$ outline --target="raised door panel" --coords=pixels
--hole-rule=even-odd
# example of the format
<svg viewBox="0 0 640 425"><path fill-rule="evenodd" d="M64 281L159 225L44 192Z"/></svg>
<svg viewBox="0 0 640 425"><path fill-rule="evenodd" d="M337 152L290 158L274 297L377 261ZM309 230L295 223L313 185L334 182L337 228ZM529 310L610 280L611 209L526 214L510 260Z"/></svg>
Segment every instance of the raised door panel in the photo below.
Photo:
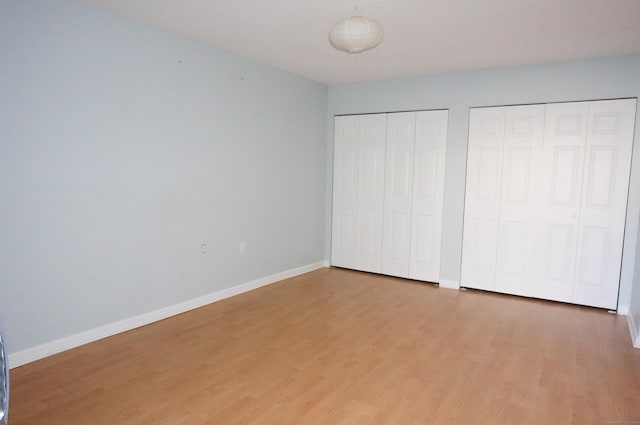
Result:
<svg viewBox="0 0 640 425"><path fill-rule="evenodd" d="M386 125L386 114L373 114L359 116L358 148L357 165L358 169L357 184L357 197L355 241L355 269L379 273L381 268L383 214L385 153Z"/></svg>
<svg viewBox="0 0 640 425"><path fill-rule="evenodd" d="M382 248L382 262L381 269L382 273L402 277L408 277L409 271L409 256L411 233L411 218L413 183L415 124L416 113L412 112L407 113L393 113L387 115L386 159L385 174L384 207L383 239Z"/></svg>
<svg viewBox="0 0 640 425"><path fill-rule="evenodd" d="M496 291L520 295L530 295L535 273L538 269L536 254L540 247L539 234L540 229L539 220L540 215L538 206L540 171L542 161L545 111L545 105L526 105L506 108L505 116L504 157L502 171L502 188L500 204L500 220L499 224L496 269Z"/></svg>
<svg viewBox="0 0 640 425"><path fill-rule="evenodd" d="M358 174L358 150L359 116L341 116L334 119L334 158L333 191L332 228L332 240L331 263L336 266L354 268L356 263L356 230Z"/></svg>
<svg viewBox="0 0 640 425"><path fill-rule="evenodd" d="M579 217L582 187L588 103L584 102L546 104L544 147L540 180L540 195L538 203L538 246L535 251L538 264L531 295L540 298L569 302L572 298L572 291L575 272Z"/></svg>
<svg viewBox="0 0 640 425"><path fill-rule="evenodd" d="M636 110L636 99L624 99L620 100L590 102L588 128L586 138L586 149L581 208L578 233L577 252L577 264L572 302L611 309L617 308L617 303L628 189L632 147Z"/></svg>
<svg viewBox="0 0 640 425"><path fill-rule="evenodd" d="M469 139L467 167L461 279L461 285L465 287L488 290L495 290L495 278L502 181L503 153L504 147L506 107L496 107L494 108L471 108L470 113Z"/></svg>
<svg viewBox="0 0 640 425"><path fill-rule="evenodd" d="M409 270L409 277L413 279L435 282L439 281L443 208L444 198L444 185L447 135L448 131L448 110L422 111L416 113L416 123L412 205L411 228L411 240Z"/></svg>

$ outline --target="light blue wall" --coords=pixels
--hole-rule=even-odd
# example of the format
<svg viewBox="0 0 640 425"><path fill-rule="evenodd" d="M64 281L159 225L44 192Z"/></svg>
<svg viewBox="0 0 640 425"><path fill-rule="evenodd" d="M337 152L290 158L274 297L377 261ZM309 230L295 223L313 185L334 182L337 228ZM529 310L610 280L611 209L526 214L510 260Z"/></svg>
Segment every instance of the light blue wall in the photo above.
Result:
<svg viewBox="0 0 640 425"><path fill-rule="evenodd" d="M327 86L228 54L223 51L69 1L7 0L0 2L0 315L12 353L272 274L324 259ZM239 243L246 240L247 252L240 254ZM208 243L208 253L200 254L201 242Z"/></svg>
<svg viewBox="0 0 640 425"><path fill-rule="evenodd" d="M540 103L564 101L587 100L640 96L640 55L590 61L457 74L359 84L334 86L330 88L327 127L327 158L329 166L327 181L327 224L325 254L329 259L330 235L331 171L333 115L346 114L437 109L449 109L449 134L447 152L441 270L441 279L459 281L460 271L469 107L481 106ZM619 305L622 310L628 308L632 286L640 204L640 131L636 131L622 270Z"/></svg>
<svg viewBox="0 0 640 425"><path fill-rule="evenodd" d="M326 86L284 73L184 38L160 31L69 1L7 0L0 2L0 246L0 318L14 352L243 283L273 273L329 258L333 114L448 108L450 114L441 277L451 280L459 279L468 115L468 107L479 106L640 96L640 55L593 61L331 87L327 96ZM619 306L629 306L636 255L640 206L640 135L636 133ZM640 278L636 272L632 311L640 320ZM239 242L247 241L247 252L239 253ZM208 243L208 254L200 254L200 243Z"/></svg>

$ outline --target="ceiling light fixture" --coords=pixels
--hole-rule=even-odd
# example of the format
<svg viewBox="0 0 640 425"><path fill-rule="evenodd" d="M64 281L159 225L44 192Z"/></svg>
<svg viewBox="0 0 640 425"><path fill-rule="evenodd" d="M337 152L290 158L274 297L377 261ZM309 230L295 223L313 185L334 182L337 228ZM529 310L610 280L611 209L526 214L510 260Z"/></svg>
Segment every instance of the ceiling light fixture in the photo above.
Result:
<svg viewBox="0 0 640 425"><path fill-rule="evenodd" d="M340 21L335 24L329 33L329 40L332 46L338 50L350 53L359 53L373 48L380 44L384 35L382 26L374 20L361 16L351 16Z"/></svg>

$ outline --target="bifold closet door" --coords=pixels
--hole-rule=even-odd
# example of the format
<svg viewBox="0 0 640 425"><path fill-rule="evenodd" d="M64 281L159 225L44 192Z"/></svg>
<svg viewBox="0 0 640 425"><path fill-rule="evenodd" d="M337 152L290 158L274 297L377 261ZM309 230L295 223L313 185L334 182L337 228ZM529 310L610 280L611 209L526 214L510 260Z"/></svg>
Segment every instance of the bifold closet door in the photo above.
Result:
<svg viewBox="0 0 640 425"><path fill-rule="evenodd" d="M467 287L529 296L535 283L535 275L539 266L536 252L540 245L540 211L539 200L545 114L545 105L527 105L512 107L480 108L471 110L470 119L469 148L463 241L463 262L461 283Z"/></svg>
<svg viewBox="0 0 640 425"><path fill-rule="evenodd" d="M332 244L331 265L432 282L439 281L441 235L448 118L448 111L421 111L417 112L345 116L335 117Z"/></svg>
<svg viewBox="0 0 640 425"><path fill-rule="evenodd" d="M448 111L419 111L421 112L393 113L387 115L387 132L384 211L382 273L419 280L435 282L439 282L441 234L442 223Z"/></svg>
<svg viewBox="0 0 640 425"><path fill-rule="evenodd" d="M636 99L471 109L469 141L461 286L614 309L617 302L636 105Z"/></svg>
<svg viewBox="0 0 640 425"><path fill-rule="evenodd" d="M332 265L372 272L380 272L381 262L383 205L386 124L386 114L373 114L357 116L335 117L334 156L333 212L332 241Z"/></svg>

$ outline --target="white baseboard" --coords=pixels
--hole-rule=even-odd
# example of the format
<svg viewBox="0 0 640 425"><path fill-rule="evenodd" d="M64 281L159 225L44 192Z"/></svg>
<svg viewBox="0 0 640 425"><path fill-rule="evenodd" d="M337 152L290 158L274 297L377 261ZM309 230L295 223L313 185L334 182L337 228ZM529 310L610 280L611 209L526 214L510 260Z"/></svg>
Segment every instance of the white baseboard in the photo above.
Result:
<svg viewBox="0 0 640 425"><path fill-rule="evenodd" d="M636 324L634 320L634 314L629 314L631 315L627 315L627 319L630 331L632 342L634 347L636 348L640 348L640 323Z"/></svg>
<svg viewBox="0 0 640 425"><path fill-rule="evenodd" d="M227 298L243 293L286 279L328 266L328 261L319 262L288 270L242 284L193 299L106 325L43 344L38 346L14 353L9 355L9 364L11 368L17 367L46 357L64 351L123 332L143 326Z"/></svg>
<svg viewBox="0 0 640 425"><path fill-rule="evenodd" d="M616 311L618 315L628 316L629 307L627 306L618 306L617 311Z"/></svg>
<svg viewBox="0 0 640 425"><path fill-rule="evenodd" d="M443 288L452 289L460 289L460 283L456 281L440 279L439 283L439 287Z"/></svg>

